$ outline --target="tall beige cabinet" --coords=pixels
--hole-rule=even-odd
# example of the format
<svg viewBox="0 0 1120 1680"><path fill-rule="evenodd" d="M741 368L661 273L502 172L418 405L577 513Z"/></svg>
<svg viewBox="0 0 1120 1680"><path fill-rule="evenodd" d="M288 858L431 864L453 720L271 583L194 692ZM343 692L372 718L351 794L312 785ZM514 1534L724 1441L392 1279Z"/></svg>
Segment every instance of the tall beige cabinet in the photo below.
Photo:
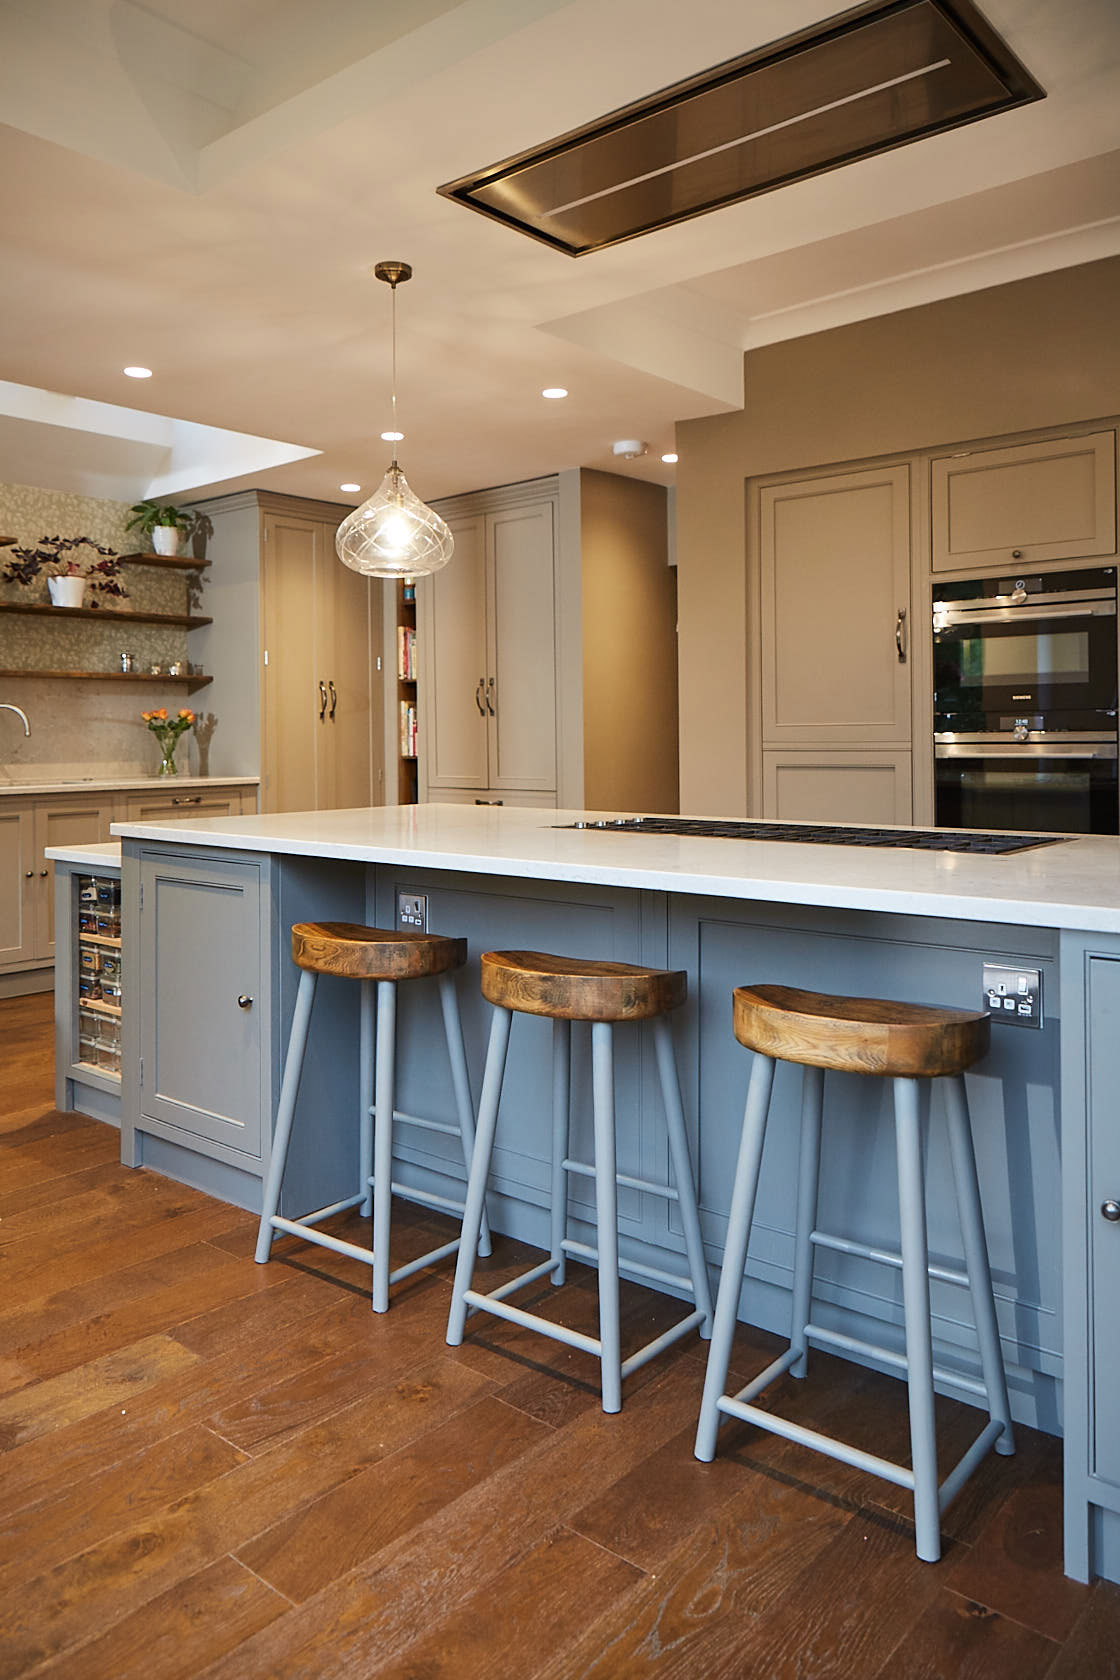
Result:
<svg viewBox="0 0 1120 1680"><path fill-rule="evenodd" d="M911 508L909 467L905 463L756 484L753 488L758 534L759 663L763 815L774 819L901 823L911 821L911 643L914 630L910 599Z"/></svg>
<svg viewBox="0 0 1120 1680"><path fill-rule="evenodd" d="M381 588L343 566L334 551L334 535L349 507L254 490L202 504L214 527L210 542L220 561L213 568L207 597L214 602L214 625L203 634L214 639L209 666L224 675L214 683L212 705L219 722L212 743L260 765L262 811L313 810L380 804L383 798Z"/></svg>
<svg viewBox="0 0 1120 1680"><path fill-rule="evenodd" d="M444 570L416 583L420 798L437 802L671 810L677 806L675 577L668 563L667 499L663 488L605 473L574 471L479 492L437 504L455 535L455 556Z"/></svg>

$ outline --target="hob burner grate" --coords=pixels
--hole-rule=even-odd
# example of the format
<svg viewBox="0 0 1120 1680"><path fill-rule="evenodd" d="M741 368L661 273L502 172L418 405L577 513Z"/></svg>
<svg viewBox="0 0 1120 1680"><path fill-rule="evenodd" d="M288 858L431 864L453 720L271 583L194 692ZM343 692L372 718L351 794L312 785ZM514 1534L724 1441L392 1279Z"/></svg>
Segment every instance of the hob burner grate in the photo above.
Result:
<svg viewBox="0 0 1120 1680"><path fill-rule="evenodd" d="M612 819L599 819L554 826L561 828L688 837L706 837L916 850L968 854L1001 855L1059 843L1069 837L962 831L869 828L819 824L642 816Z"/></svg>

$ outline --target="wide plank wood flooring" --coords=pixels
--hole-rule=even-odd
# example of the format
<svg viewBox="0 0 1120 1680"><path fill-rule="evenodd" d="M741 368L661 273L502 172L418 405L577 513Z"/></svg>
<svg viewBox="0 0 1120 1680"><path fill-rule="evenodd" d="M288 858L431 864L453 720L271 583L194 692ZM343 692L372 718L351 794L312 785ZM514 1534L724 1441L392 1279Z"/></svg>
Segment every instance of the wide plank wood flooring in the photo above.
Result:
<svg viewBox="0 0 1120 1680"><path fill-rule="evenodd" d="M628 1381L621 1415L601 1414L592 1359L488 1318L454 1351L444 1345L450 1263L399 1286L387 1316L369 1311L366 1268L286 1238L267 1268L251 1261L256 1222L237 1210L118 1161L118 1134L88 1118L53 1111L51 999L41 995L0 1005L0 1680L371 1680L716 1680L1120 1680L1120 1588L1069 1582L1061 1571L1060 1443L1023 1428L1013 1460L991 1457L946 1517L947 1551L937 1567L916 1562L906 1498L888 1485L743 1426L725 1428L716 1462L699 1466L690 1452L703 1375L703 1345L682 1344ZM808 1383L784 1382L776 1402L878 1452L906 1456L906 1406L902 1384L816 1354ZM593 1275L575 1266L566 1291L539 1290L542 1309L594 1330ZM674 1304L628 1285L625 1339L635 1346L674 1315ZM399 1257L430 1247L437 1220L400 1206L393 1235ZM743 1381L772 1357L774 1338L742 1329L733 1362ZM948 1448L970 1438L977 1413L945 1401L939 1423ZM525 1249L499 1238L487 1270L495 1281L524 1264Z"/></svg>

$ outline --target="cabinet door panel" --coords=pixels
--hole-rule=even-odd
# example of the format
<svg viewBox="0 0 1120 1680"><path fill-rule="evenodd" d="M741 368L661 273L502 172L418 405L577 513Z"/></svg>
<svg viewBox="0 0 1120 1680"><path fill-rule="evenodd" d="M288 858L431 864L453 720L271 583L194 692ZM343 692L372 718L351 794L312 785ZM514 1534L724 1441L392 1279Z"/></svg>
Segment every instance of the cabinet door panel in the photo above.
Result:
<svg viewBox="0 0 1120 1680"><path fill-rule="evenodd" d="M795 753L771 752L764 753L764 817L775 820L836 822L862 824L910 824L912 817L910 754L906 753L871 753L865 752Z"/></svg>
<svg viewBox="0 0 1120 1680"><path fill-rule="evenodd" d="M897 466L763 487L760 496L761 528L763 735L764 745L829 742L910 745L909 662L898 655L899 614L909 612L909 469Z"/></svg>
<svg viewBox="0 0 1120 1680"><path fill-rule="evenodd" d="M141 866L140 999L141 1114L260 1159L262 1144L262 1078L260 1009L260 876L257 864L145 858ZM248 1008L239 1007L239 996L253 1000Z"/></svg>
<svg viewBox="0 0 1120 1680"><path fill-rule="evenodd" d="M6 797L0 804L0 965L31 961L36 954L35 902L35 878L27 879L28 871L34 871L34 824L31 806Z"/></svg>
<svg viewBox="0 0 1120 1680"><path fill-rule="evenodd" d="M490 787L508 790L548 790L556 787L556 683L553 505L547 501L488 516L490 623L490 656L488 671L495 681L490 691L495 716L488 718L490 737Z"/></svg>
<svg viewBox="0 0 1120 1680"><path fill-rule="evenodd" d="M322 605L318 626L320 641L318 664L327 677L329 702L325 743L329 751L318 778L317 809L364 807L371 804L371 744L374 734L371 712L373 689L371 645L380 643L380 590L373 596L370 581L339 563L333 547L333 533L324 526L319 568ZM376 613L376 626L370 621Z"/></svg>
<svg viewBox="0 0 1120 1680"><path fill-rule="evenodd" d="M1115 434L1111 431L1081 437L1040 440L996 450L979 450L934 460L931 464L932 520L932 566L938 571L1006 564L1021 569L1046 561L1116 554L1115 478Z"/></svg>
<svg viewBox="0 0 1120 1680"><path fill-rule="evenodd" d="M263 632L268 661L262 672L262 723L265 773L261 801L264 811L314 810L319 762L325 750L326 719L320 720L321 705L317 682L328 674L316 670L315 568L321 543L321 527L313 521L289 516L267 515L265 522L266 539L262 551Z"/></svg>
<svg viewBox="0 0 1120 1680"><path fill-rule="evenodd" d="M1088 1010L1092 1053L1089 1059L1089 1102L1088 1216L1090 1267L1091 1471L1120 1487L1120 1433L1115 1426L1116 1397L1120 1394L1120 1339L1117 1335L1116 1304L1120 1286L1120 1224L1106 1220L1099 1210L1106 1200L1120 1200L1120 1128L1117 1124L1117 1094L1120 1090L1120 960L1094 956L1088 963Z"/></svg>
<svg viewBox="0 0 1120 1680"><path fill-rule="evenodd" d="M35 869L40 888L38 899L38 955L53 960L55 953L54 915L55 908L54 864L43 855L48 847L102 842L109 839L113 808L111 799L88 795L36 805Z"/></svg>
<svg viewBox="0 0 1120 1680"><path fill-rule="evenodd" d="M419 671L420 730L429 790L447 787L485 788L489 785L486 717L478 708L488 672L485 625L486 573L485 520L479 517L449 521L455 540L455 554L449 566L418 584L417 607L423 642Z"/></svg>

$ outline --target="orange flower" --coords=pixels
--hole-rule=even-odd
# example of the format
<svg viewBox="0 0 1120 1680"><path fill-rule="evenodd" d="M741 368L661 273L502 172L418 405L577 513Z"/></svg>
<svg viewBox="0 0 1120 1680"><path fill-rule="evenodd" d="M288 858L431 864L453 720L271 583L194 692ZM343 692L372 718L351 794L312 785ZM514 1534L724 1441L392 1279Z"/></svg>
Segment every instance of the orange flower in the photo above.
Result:
<svg viewBox="0 0 1120 1680"><path fill-rule="evenodd" d="M188 721L192 725L196 720L194 712L188 708L181 708L178 713L179 717Z"/></svg>

